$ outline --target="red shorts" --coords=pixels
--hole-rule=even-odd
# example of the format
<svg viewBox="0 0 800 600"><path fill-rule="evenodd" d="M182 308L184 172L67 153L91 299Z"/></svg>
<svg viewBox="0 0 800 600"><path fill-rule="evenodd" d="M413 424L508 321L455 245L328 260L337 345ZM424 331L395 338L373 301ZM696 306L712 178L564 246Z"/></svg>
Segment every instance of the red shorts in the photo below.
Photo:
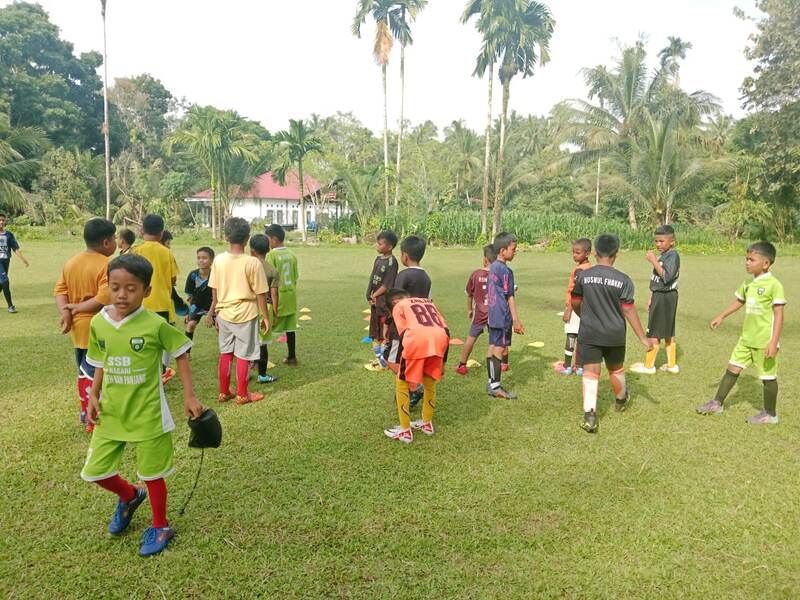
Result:
<svg viewBox="0 0 800 600"><path fill-rule="evenodd" d="M400 368L398 374L399 379L403 380L409 383L414 384L421 385L423 381L424 376L428 376L437 381L442 379L444 367L444 358L440 356L433 356L429 357L416 359L401 359Z"/></svg>

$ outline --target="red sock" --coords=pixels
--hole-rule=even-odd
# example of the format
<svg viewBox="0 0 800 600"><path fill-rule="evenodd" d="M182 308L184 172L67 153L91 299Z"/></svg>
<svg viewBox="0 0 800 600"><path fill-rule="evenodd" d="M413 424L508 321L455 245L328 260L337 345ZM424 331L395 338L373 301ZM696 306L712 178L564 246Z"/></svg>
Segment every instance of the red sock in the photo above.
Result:
<svg viewBox="0 0 800 600"><path fill-rule="evenodd" d="M89 392L92 386L92 380L86 377L79 375L77 381L77 388L80 401L80 410L85 413L88 410Z"/></svg>
<svg viewBox="0 0 800 600"><path fill-rule="evenodd" d="M237 358L236 372L237 380L237 396L246 397L248 393L248 382L250 362Z"/></svg>
<svg viewBox="0 0 800 600"><path fill-rule="evenodd" d="M153 520L153 527L158 528L163 528L168 526L166 517L167 501L167 490L164 478L160 478L152 481L145 481L148 491L149 501L151 505Z"/></svg>
<svg viewBox="0 0 800 600"><path fill-rule="evenodd" d="M219 385L220 393L228 395L230 394L230 378L231 366L233 359L233 353L227 353L225 354L220 354L219 361Z"/></svg>
<svg viewBox="0 0 800 600"><path fill-rule="evenodd" d="M101 487L119 496L120 499L124 502L129 502L136 496L136 490L134 486L120 476L115 474L114 476L94 482Z"/></svg>

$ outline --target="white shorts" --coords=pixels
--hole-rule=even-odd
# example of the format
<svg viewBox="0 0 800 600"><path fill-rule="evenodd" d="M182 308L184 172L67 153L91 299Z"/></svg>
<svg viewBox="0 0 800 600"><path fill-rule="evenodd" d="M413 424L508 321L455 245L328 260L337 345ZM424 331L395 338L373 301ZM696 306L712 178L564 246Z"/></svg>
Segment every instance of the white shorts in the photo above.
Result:
<svg viewBox="0 0 800 600"><path fill-rule="evenodd" d="M580 321L580 317L573 311L569 322L564 324L564 330L566 334L573 334L577 335L579 331Z"/></svg>
<svg viewBox="0 0 800 600"><path fill-rule="evenodd" d="M219 350L221 354L233 353L237 358L248 361L255 361L260 359L260 347L259 322L257 318L243 323L233 323L226 321L218 316L216 320L219 332Z"/></svg>

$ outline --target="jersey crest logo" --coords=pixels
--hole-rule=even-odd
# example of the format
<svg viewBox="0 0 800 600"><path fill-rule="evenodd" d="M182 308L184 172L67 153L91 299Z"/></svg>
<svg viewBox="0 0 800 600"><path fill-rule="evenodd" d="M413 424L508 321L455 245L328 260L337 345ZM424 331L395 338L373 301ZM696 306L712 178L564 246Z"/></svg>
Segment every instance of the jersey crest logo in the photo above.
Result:
<svg viewBox="0 0 800 600"><path fill-rule="evenodd" d="M757 290L758 295L763 295L765 292L765 288L763 287L758 287Z"/></svg>
<svg viewBox="0 0 800 600"><path fill-rule="evenodd" d="M98 340L98 346L101 351L105 351L106 349L106 345L104 340Z"/></svg>
<svg viewBox="0 0 800 600"><path fill-rule="evenodd" d="M134 351L139 352L144 348L145 342L144 338L140 337L132 337L130 340L130 346Z"/></svg>

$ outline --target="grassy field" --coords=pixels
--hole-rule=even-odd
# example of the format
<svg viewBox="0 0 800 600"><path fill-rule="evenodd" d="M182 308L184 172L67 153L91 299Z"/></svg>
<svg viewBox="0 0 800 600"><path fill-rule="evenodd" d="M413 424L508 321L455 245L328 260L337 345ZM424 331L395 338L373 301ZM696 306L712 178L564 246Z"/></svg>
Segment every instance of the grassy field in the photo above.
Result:
<svg viewBox="0 0 800 600"><path fill-rule="evenodd" d="M89 438L78 428L70 341L58 334L51 290L62 264L78 244L25 243L32 267L26 270L15 259L11 272L18 316L0 312L0 415L0 595L13 598L405 597L430 598L793 598L800 584L797 490L800 386L791 372L800 357L796 342L800 333L792 302L800 298L800 258L779 259L775 269L790 300L781 359L780 426L750 429L743 420L761 406L761 385L751 371L743 375L724 416L700 418L692 409L712 395L738 334L741 314L712 334L706 324L728 301L745 275L742 257L685 257L679 317L680 376L628 376L634 393L632 408L621 416L610 410L611 393L606 377L601 381L600 434L591 437L580 430L580 381L556 376L549 365L560 357L564 339L559 312L571 260L566 254L522 253L513 264L527 336L515 340L507 384L521 395L517 402L488 399L483 368L463 379L449 371L440 389L434 438L419 438L408 447L385 440L381 429L396 422L389 376L364 370L369 348L362 344L364 291L373 255L368 248L300 249L300 304L313 310L298 337L299 370L275 369L280 379L258 405L216 407L226 431L222 449L208 452L203 477L185 516L176 514L192 484L199 454L187 448L179 382L169 384L169 397L176 420L177 473L169 479L170 517L178 536L162 557L139 559L138 537L149 521L149 508L143 507L125 536L114 540L104 532L116 501L107 493L78 479ZM476 250L431 250L424 263L432 276L434 298L459 338L467 334L463 285L480 258ZM215 396L215 337L205 328L197 334L192 364L200 399L213 406ZM649 270L641 252L623 255L617 264L634 278L643 307ZM191 247L175 249L184 276L194 261ZM128 453L122 474L134 477L133 452ZM643 358L630 337L628 364ZM279 344L271 353L277 364L286 352ZM541 340L546 347L534 351L526 343ZM483 364L484 338L475 351Z"/></svg>

